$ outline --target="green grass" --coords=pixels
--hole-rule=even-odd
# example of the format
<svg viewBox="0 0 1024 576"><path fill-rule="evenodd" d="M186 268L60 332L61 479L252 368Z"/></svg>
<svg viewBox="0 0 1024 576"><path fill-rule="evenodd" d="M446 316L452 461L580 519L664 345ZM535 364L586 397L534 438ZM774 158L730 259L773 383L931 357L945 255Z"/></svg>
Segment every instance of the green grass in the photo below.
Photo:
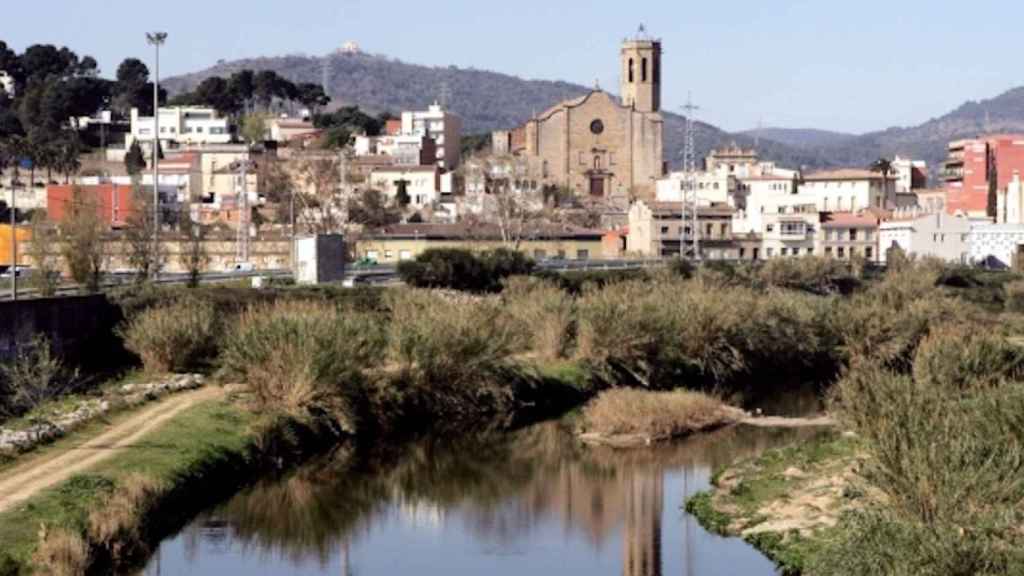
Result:
<svg viewBox="0 0 1024 576"><path fill-rule="evenodd" d="M169 489L178 487L187 481L200 479L210 470L233 459L246 456L255 437L252 431L256 417L222 400L200 404L185 411L157 430L147 435L133 448L90 469L87 474L76 476L68 481L33 498L17 510L0 515L0 575L19 574L12 567L26 567L37 542L39 529L42 524L55 528L67 528L79 533L84 531L90 512L130 474L140 474L160 482ZM66 440L80 442L80 435Z"/></svg>
<svg viewBox="0 0 1024 576"><path fill-rule="evenodd" d="M694 516L703 527L710 532L720 535L724 535L728 534L728 528L732 520L730 516L716 509L712 501L712 492L700 492L687 500L685 506L686 512Z"/></svg>

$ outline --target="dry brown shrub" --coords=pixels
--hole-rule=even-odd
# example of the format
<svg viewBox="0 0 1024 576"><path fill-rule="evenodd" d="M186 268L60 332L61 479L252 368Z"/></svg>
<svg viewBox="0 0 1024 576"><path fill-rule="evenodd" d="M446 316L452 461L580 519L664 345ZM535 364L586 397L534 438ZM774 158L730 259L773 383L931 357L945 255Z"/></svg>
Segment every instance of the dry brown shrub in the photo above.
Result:
<svg viewBox="0 0 1024 576"><path fill-rule="evenodd" d="M132 546L140 541L139 529L148 509L162 490L161 483L140 474L134 474L119 482L116 491L99 507L92 511L89 517L88 528L91 539L100 545L108 548L115 559L119 557L124 549Z"/></svg>
<svg viewBox="0 0 1024 576"><path fill-rule="evenodd" d="M54 576L76 576L84 574L89 564L89 550L88 546L81 536L66 529L58 529L50 531L44 525L39 532L39 544L33 556L33 561L38 573Z"/></svg>
<svg viewBox="0 0 1024 576"><path fill-rule="evenodd" d="M703 393L679 390L668 392L655 392L633 389L614 389L605 392L589 403L583 410L583 423L585 431L606 435L643 434L656 438L679 436L734 421L737 413L716 399Z"/></svg>
<svg viewBox="0 0 1024 576"><path fill-rule="evenodd" d="M544 359L558 359L566 354L570 344L574 313L572 297L550 282L527 277L513 277L506 282L506 286L502 295L508 312L518 325L521 341L518 345Z"/></svg>

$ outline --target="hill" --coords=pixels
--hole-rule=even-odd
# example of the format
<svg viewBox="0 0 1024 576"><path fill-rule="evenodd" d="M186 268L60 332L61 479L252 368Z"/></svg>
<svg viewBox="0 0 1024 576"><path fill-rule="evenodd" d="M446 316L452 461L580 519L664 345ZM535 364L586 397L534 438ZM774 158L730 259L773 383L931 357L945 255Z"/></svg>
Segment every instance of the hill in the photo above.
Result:
<svg viewBox="0 0 1024 576"><path fill-rule="evenodd" d="M445 94L449 107L463 118L465 134L477 134L514 127L559 101L587 93L589 88L572 83L522 79L511 75L452 66L436 67L411 64L378 55L337 53L326 57L291 56L248 59L220 63L206 70L164 80L162 84L171 95L192 89L209 76L228 76L241 69L272 70L291 81L321 83L326 68L329 92L334 106L355 105L375 113L424 108ZM762 156L781 165L818 167L831 165L826 157L812 150L804 150L781 143L761 139ZM746 134L730 134L710 125L700 123L696 141L698 156L703 157L711 148L735 142L744 147L752 147L755 139ZM683 117L665 112L665 157L674 167L680 163L683 144Z"/></svg>
<svg viewBox="0 0 1024 576"><path fill-rule="evenodd" d="M795 148L811 150L824 147L838 146L855 138L857 135L816 129L795 129L770 127L744 131L743 134L752 138L772 140Z"/></svg>

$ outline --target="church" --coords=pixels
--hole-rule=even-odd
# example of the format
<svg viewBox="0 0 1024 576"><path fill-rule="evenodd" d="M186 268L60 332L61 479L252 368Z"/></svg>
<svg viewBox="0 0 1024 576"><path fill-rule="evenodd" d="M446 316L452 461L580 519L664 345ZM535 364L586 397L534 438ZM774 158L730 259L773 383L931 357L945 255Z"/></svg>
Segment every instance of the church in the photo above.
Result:
<svg viewBox="0 0 1024 576"><path fill-rule="evenodd" d="M526 159L531 177L545 184L568 187L579 196L625 200L654 198L657 180L665 174L663 155L663 120L660 114L662 59L661 41L648 38L641 27L639 36L624 41L620 53L621 76L621 100L597 87L585 96L559 103L512 131L496 132L493 136L495 154L511 154Z"/></svg>

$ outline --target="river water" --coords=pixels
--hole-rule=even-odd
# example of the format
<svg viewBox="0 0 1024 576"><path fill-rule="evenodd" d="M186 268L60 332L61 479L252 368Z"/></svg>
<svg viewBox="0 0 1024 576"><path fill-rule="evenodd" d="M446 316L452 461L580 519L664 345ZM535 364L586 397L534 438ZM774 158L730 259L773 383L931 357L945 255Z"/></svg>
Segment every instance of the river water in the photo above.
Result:
<svg viewBox="0 0 1024 576"><path fill-rule="evenodd" d="M143 572L147 576L180 575L387 575L396 574L491 575L735 575L776 575L773 564L741 540L722 538L705 532L682 508L686 497L707 488L714 468L774 447L806 439L813 431L732 428L667 445L628 451L581 447L559 423L548 423L485 441L433 441L414 444L389 454L355 455L339 451L280 478L264 481L200 516L178 534L162 543Z"/></svg>

